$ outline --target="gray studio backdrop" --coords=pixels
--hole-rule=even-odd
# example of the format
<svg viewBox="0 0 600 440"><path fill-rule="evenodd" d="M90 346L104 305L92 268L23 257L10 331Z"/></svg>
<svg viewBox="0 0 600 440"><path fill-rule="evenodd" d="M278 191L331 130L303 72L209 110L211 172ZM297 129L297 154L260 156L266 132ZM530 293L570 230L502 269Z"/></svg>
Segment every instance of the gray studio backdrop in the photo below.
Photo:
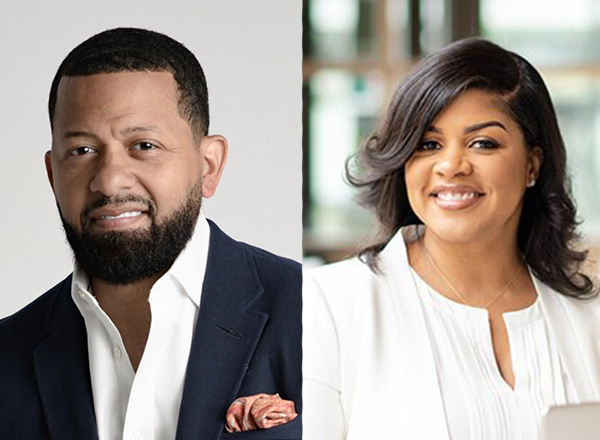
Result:
<svg viewBox="0 0 600 440"><path fill-rule="evenodd" d="M216 196L203 202L203 211L232 237L300 261L302 232L301 221L301 0L272 0L114 1L0 1L0 273L2 277L0 292L0 318L18 310L68 275L72 267L71 254L64 238L51 189L47 181L43 160L51 139L46 107L51 80L60 62L73 47L97 32L117 26L143 27L165 33L183 43L198 57L205 71L209 88L211 111L211 134L223 134L229 141L229 159Z"/></svg>

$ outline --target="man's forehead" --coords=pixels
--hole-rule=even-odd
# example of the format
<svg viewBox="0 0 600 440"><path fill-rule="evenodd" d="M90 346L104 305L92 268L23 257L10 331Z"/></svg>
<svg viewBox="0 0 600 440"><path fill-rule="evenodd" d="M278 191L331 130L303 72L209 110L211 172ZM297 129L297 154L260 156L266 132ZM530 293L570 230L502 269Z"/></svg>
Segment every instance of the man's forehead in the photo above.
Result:
<svg viewBox="0 0 600 440"><path fill-rule="evenodd" d="M72 137L68 132L92 132L101 126L97 124L108 125L119 132L126 129L128 132L155 131L165 130L164 124L171 126L174 118L189 126L188 122L181 117L176 84L170 72L128 72L103 73L83 76L69 76L62 78L58 90L53 133L61 138Z"/></svg>
<svg viewBox="0 0 600 440"><path fill-rule="evenodd" d="M139 72L128 72L103 73L83 76L68 76L61 78L58 88L56 104L56 115L66 110L76 107L79 113L94 108L119 104L123 106L157 108L166 106L170 101L174 106L179 106L179 95L176 83L171 73L166 71L156 72L143 71Z"/></svg>
<svg viewBox="0 0 600 440"><path fill-rule="evenodd" d="M64 75L60 80L58 86L58 96L74 89L82 91L97 91L98 87L103 85L116 86L120 84L134 84L153 85L158 87L162 86L170 90L177 91L177 84L172 73L166 70L154 71L143 70L141 71L135 71L123 70L125 71L108 72L104 72L87 75Z"/></svg>

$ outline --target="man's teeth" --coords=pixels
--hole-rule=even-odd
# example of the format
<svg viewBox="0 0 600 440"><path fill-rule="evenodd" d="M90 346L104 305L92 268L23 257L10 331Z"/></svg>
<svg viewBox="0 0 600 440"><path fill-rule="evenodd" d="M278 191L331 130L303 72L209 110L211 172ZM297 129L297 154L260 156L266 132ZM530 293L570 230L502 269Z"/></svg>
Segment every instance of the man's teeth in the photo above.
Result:
<svg viewBox="0 0 600 440"><path fill-rule="evenodd" d="M474 192L468 193L456 193L446 192L442 192L437 194L437 197L442 200L447 201L460 201L474 198L478 196L478 194Z"/></svg>
<svg viewBox="0 0 600 440"><path fill-rule="evenodd" d="M142 212L140 211L134 211L130 212L125 212L116 216L106 215L99 217L103 220L107 220L118 219L122 218L135 217L142 214Z"/></svg>

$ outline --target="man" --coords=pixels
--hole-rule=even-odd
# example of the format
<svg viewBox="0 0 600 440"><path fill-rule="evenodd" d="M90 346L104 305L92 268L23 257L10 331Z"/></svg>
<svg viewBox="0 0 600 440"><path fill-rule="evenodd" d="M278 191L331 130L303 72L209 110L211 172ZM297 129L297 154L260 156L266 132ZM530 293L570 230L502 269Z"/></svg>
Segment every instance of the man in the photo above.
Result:
<svg viewBox="0 0 600 440"><path fill-rule="evenodd" d="M53 148L45 156L48 176L68 240L76 260L73 274L22 310L0 322L0 438L29 439L216 439L229 436L224 430L226 411L237 398L264 394L281 396L301 414L301 278L299 264L232 240L200 214L201 199L214 195L227 157L227 142L222 136L209 136L208 98L204 75L196 58L185 47L164 35L141 29L121 28L103 32L78 45L63 61L52 83L49 104ZM301 421L293 412L278 415L280 426L230 436L239 438L300 439Z"/></svg>

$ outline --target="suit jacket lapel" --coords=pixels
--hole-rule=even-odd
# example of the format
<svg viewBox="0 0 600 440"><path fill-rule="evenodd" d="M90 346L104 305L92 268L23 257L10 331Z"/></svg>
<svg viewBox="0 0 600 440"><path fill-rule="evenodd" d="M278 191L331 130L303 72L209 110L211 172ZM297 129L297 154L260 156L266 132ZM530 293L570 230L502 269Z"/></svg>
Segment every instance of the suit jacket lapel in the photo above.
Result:
<svg viewBox="0 0 600 440"><path fill-rule="evenodd" d="M218 439L223 429L227 407L238 397L237 393L268 318L266 314L248 308L263 292L252 257L243 245L230 239L210 221L211 233L207 266L198 318L190 353L177 429L177 440Z"/></svg>
<svg viewBox="0 0 600 440"><path fill-rule="evenodd" d="M398 333L402 349L411 360L405 364L404 370L407 375L407 382L413 390L409 396L411 400L412 418L418 438L424 440L432 439L441 440L450 440L436 365L431 345L423 309L409 264L404 237L404 233L411 240L416 238L416 227L405 227L399 231L380 254L383 273L383 282L387 283L394 307L394 311L399 329Z"/></svg>
<svg viewBox="0 0 600 440"><path fill-rule="evenodd" d="M35 349L33 354L36 377L51 438L63 440L79 440L98 439L89 369L87 343L87 335L84 321L71 298L71 276L58 286L55 300L47 316L45 325L51 335Z"/></svg>

